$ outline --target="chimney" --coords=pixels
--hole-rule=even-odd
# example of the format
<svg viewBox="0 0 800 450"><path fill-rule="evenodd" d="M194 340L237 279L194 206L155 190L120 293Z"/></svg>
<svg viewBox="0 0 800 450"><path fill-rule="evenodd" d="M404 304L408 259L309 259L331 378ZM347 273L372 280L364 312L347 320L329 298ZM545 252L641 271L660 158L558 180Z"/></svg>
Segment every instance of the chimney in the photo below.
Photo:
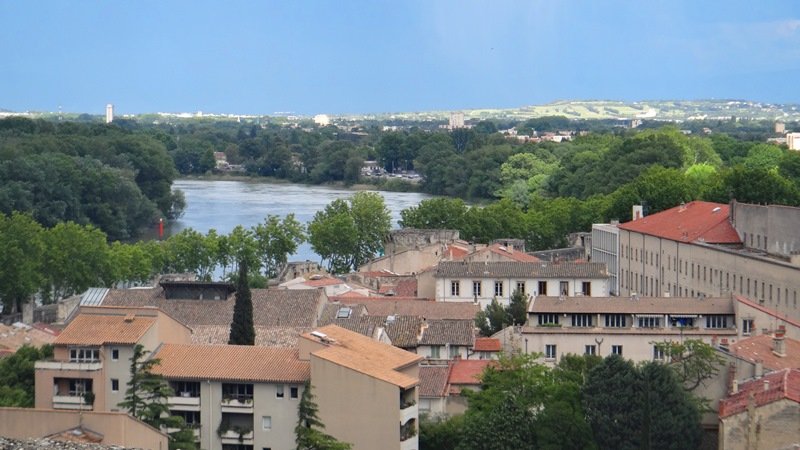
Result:
<svg viewBox="0 0 800 450"><path fill-rule="evenodd" d="M764 379L763 386L764 391L768 391L770 386L769 380Z"/></svg>
<svg viewBox="0 0 800 450"><path fill-rule="evenodd" d="M641 205L633 205L632 210L632 220L635 221L640 219L644 217L643 210L643 206Z"/></svg>
<svg viewBox="0 0 800 450"><path fill-rule="evenodd" d="M507 248L508 252L512 254L514 253L514 247L513 243L508 243Z"/></svg>
<svg viewBox="0 0 800 450"><path fill-rule="evenodd" d="M755 362L754 373L754 377L757 378L761 378L763 375L763 361L761 360L756 360Z"/></svg>
<svg viewBox="0 0 800 450"><path fill-rule="evenodd" d="M777 356L782 357L786 357L785 336L785 326L781 325L775 333L773 339L773 348L772 352Z"/></svg>
<svg viewBox="0 0 800 450"><path fill-rule="evenodd" d="M735 394L738 393L739 389L738 388L738 381L734 379L732 382L731 394Z"/></svg>

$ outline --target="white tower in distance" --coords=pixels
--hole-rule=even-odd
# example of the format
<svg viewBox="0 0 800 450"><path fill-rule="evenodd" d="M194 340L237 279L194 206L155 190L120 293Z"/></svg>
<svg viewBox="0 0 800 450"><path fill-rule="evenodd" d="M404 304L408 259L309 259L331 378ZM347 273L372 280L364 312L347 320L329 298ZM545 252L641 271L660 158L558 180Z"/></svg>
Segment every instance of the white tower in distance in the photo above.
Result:
<svg viewBox="0 0 800 450"><path fill-rule="evenodd" d="M114 108L113 104L107 104L106 107L106 123L110 123L113 121L114 115Z"/></svg>

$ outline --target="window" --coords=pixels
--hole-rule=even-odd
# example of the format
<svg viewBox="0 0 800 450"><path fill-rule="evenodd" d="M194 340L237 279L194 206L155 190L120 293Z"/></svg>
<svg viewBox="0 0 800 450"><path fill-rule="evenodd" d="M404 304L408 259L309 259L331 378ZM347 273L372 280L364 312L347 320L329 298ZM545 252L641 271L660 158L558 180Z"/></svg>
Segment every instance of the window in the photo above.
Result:
<svg viewBox="0 0 800 450"><path fill-rule="evenodd" d="M294 399L298 399L299 389L298 387L290 387L290 398Z"/></svg>
<svg viewBox="0 0 800 450"><path fill-rule="evenodd" d="M743 319L742 322L742 334L745 335L749 335L752 333L754 326L754 320L752 319Z"/></svg>
<svg viewBox="0 0 800 450"><path fill-rule="evenodd" d="M460 281L451 281L451 296L460 296Z"/></svg>
<svg viewBox="0 0 800 450"><path fill-rule="evenodd" d="M525 282L523 281L517 281L516 284L516 291L520 293L521 294L525 294Z"/></svg>
<svg viewBox="0 0 800 450"><path fill-rule="evenodd" d="M112 392L118 392L119 390L119 380L117 379L111 379L111 388Z"/></svg>
<svg viewBox="0 0 800 450"><path fill-rule="evenodd" d="M95 348L70 348L70 362L94 362L99 361L99 349Z"/></svg>
<svg viewBox="0 0 800 450"><path fill-rule="evenodd" d="M69 379L69 396L80 396L86 393L92 391L92 380L86 379Z"/></svg>
<svg viewBox="0 0 800 450"><path fill-rule="evenodd" d="M248 401L253 399L253 384L234 384L222 383L222 395L224 400L227 400Z"/></svg>
<svg viewBox="0 0 800 450"><path fill-rule="evenodd" d="M460 350L459 346L455 345L451 345L449 349L449 355L450 359L453 359L459 356L460 352Z"/></svg>
<svg viewBox="0 0 800 450"><path fill-rule="evenodd" d="M437 359L440 358L440 346L433 345L435 346L431 346L431 358Z"/></svg>
<svg viewBox="0 0 800 450"><path fill-rule="evenodd" d="M557 325L559 322L559 318L558 314L538 314L538 321L539 325Z"/></svg>
<svg viewBox="0 0 800 450"><path fill-rule="evenodd" d="M591 296L591 282L582 282L582 291L583 295L587 296Z"/></svg>
<svg viewBox="0 0 800 450"><path fill-rule="evenodd" d="M117 349L112 349L112 360L116 361L117 360L119 359L119 350Z"/></svg>
<svg viewBox="0 0 800 450"><path fill-rule="evenodd" d="M706 317L706 328L712 328L716 329L721 328L727 328L727 316L721 315L710 315Z"/></svg>
<svg viewBox="0 0 800 450"><path fill-rule="evenodd" d="M593 315L589 314L572 314L572 327L593 327Z"/></svg>
<svg viewBox="0 0 800 450"><path fill-rule="evenodd" d="M639 328L661 328L661 317L643 317L639 316L638 319L638 324Z"/></svg>
<svg viewBox="0 0 800 450"><path fill-rule="evenodd" d="M271 416L262 416L262 429L266 431L271 430L272 427Z"/></svg>
<svg viewBox="0 0 800 450"><path fill-rule="evenodd" d="M595 355L596 353L596 345L586 345L585 348L585 354L588 355Z"/></svg>
<svg viewBox="0 0 800 450"><path fill-rule="evenodd" d="M170 381L170 386L175 393L176 396L185 397L200 397L200 382L182 381Z"/></svg>
<svg viewBox="0 0 800 450"><path fill-rule="evenodd" d="M677 316L673 316L670 318L672 327L677 327L679 328L684 327L689 328L694 327L694 318L685 316L683 317Z"/></svg>
<svg viewBox="0 0 800 450"><path fill-rule="evenodd" d="M664 348L658 345L653 345L653 360L656 361L662 361L665 359Z"/></svg>
<svg viewBox="0 0 800 450"><path fill-rule="evenodd" d="M494 284L494 295L497 297L502 297L503 295L503 282L501 281L495 281Z"/></svg>
<svg viewBox="0 0 800 450"><path fill-rule="evenodd" d="M623 314L605 314L605 327L616 328L621 328L626 327L626 316Z"/></svg>
<svg viewBox="0 0 800 450"><path fill-rule="evenodd" d="M340 307L337 312L337 314L336 318L339 319L346 319L350 317L352 313L352 309L349 307Z"/></svg>
<svg viewBox="0 0 800 450"><path fill-rule="evenodd" d="M473 296L478 296L478 297L482 296L481 289L481 282L479 281L473 281L472 286L473 284Z"/></svg>
<svg viewBox="0 0 800 450"><path fill-rule="evenodd" d="M200 411L170 411L170 415L177 416L183 418L185 423L191 427L195 428L200 425Z"/></svg>
<svg viewBox="0 0 800 450"><path fill-rule="evenodd" d="M569 289L569 285L567 281L561 281L560 284L560 295L564 295L564 296L568 295Z"/></svg>
<svg viewBox="0 0 800 450"><path fill-rule="evenodd" d="M538 284L538 295L547 296L547 282L545 281L539 281Z"/></svg>
<svg viewBox="0 0 800 450"><path fill-rule="evenodd" d="M612 345L612 354L622 356L623 354L623 349L622 345Z"/></svg>
<svg viewBox="0 0 800 450"><path fill-rule="evenodd" d="M277 385L276 388L276 398L284 398L284 386L282 385Z"/></svg>
<svg viewBox="0 0 800 450"><path fill-rule="evenodd" d="M557 346L553 344L549 344L545 345L545 358L548 359L556 359L557 351Z"/></svg>

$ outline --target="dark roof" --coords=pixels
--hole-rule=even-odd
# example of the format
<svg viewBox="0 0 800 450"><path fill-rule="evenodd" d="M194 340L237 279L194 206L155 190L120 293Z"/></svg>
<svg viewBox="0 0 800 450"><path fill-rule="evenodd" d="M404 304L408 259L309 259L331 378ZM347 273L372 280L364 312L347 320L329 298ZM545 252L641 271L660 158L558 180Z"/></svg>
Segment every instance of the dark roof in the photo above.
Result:
<svg viewBox="0 0 800 450"><path fill-rule="evenodd" d="M414 348L418 345L417 341L418 335L422 322L421 318L413 316L372 316L352 314L349 318L337 318L335 314L327 313L334 309L329 306L325 308L326 313L320 318L319 326L325 326L333 324L354 332L367 336L372 337L377 329L383 327L393 346L404 348Z"/></svg>
<svg viewBox="0 0 800 450"><path fill-rule="evenodd" d="M474 320L427 320L427 327L423 326L422 338L419 341L419 345L445 345L447 344L471 347L474 343Z"/></svg>
<svg viewBox="0 0 800 450"><path fill-rule="evenodd" d="M337 299L343 304L353 306L359 304L366 308L367 314L384 316L391 315L411 315L428 319L473 319L480 310L480 306L471 302L440 302L425 300L406 300L363 298L342 298Z"/></svg>
<svg viewBox="0 0 800 450"><path fill-rule="evenodd" d="M471 263L460 261L443 261L437 266L435 276L440 278L609 278L605 263L576 263L524 262L475 262Z"/></svg>
<svg viewBox="0 0 800 450"><path fill-rule="evenodd" d="M700 242L724 244L741 244L738 234L729 221L729 205L702 201L693 201L687 204L679 206L636 220L619 225L620 229L654 236L671 240L683 242Z"/></svg>
<svg viewBox="0 0 800 450"><path fill-rule="evenodd" d="M444 397L447 393L447 387L450 367L447 365L421 365L419 369L419 397Z"/></svg>
<svg viewBox="0 0 800 450"><path fill-rule="evenodd" d="M637 300L629 297L551 297L539 296L530 301L528 313L590 313L653 314L734 314L732 298L705 298L665 297L641 297Z"/></svg>

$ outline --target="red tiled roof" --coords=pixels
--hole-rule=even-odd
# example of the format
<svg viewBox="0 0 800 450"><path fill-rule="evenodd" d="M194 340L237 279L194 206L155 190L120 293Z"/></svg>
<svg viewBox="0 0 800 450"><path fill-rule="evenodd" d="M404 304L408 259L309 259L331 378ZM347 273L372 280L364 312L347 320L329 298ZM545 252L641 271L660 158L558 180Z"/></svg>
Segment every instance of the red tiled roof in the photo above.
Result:
<svg viewBox="0 0 800 450"><path fill-rule="evenodd" d="M741 243L737 233L729 221L729 205L717 203L698 201L693 201L682 206L678 206L640 219L619 225L620 229L626 230L682 242L701 242L723 244L737 244Z"/></svg>
<svg viewBox="0 0 800 450"><path fill-rule="evenodd" d="M762 406L779 400L786 399L800 403L800 369L794 368L770 373L760 378L739 385L738 392L719 402L719 417L723 418L740 413L746 410L751 395L756 406Z"/></svg>
<svg viewBox="0 0 800 450"><path fill-rule="evenodd" d="M499 339L493 338L476 338L474 345L474 351L491 352L497 352L501 351L501 344Z"/></svg>
<svg viewBox="0 0 800 450"><path fill-rule="evenodd" d="M736 301L758 310L778 319L781 321L796 327L800 328L800 321L794 320L786 316L787 315L766 307L745 297L740 295L734 294L734 298Z"/></svg>
<svg viewBox="0 0 800 450"><path fill-rule="evenodd" d="M367 309L367 314L381 316L397 315L402 316L406 315L423 317L429 320L442 319L473 319L480 310L479 306L471 302L438 302L421 299L406 299L395 297L388 297L352 299L337 297L332 297L344 304L352 305L357 304L365 305Z"/></svg>
<svg viewBox="0 0 800 450"><path fill-rule="evenodd" d="M469 250L456 246L450 245L445 249L445 254L452 260L459 260L463 258L469 254Z"/></svg>
<svg viewBox="0 0 800 450"><path fill-rule="evenodd" d="M779 356L773 353L773 336L765 334L740 340L730 345L730 353L748 361L755 362L757 359L763 361L763 367L772 370L779 370L789 368L800 368L800 341L793 339L784 337L785 352L785 356Z"/></svg>
<svg viewBox="0 0 800 450"><path fill-rule="evenodd" d="M530 255L522 251L510 251L505 247L504 247L499 244L492 244L486 249L491 252L511 259L515 261L522 262L538 262L542 260L532 255Z"/></svg>
<svg viewBox="0 0 800 450"><path fill-rule="evenodd" d="M404 279L398 281L395 290L395 295L402 297L417 297L417 291L418 283L416 279Z"/></svg>
<svg viewBox="0 0 800 450"><path fill-rule="evenodd" d="M450 375L448 381L451 385L455 384L460 385L480 385L480 377L486 367L492 364L496 364L496 362L491 360L453 360Z"/></svg>
<svg viewBox="0 0 800 450"><path fill-rule="evenodd" d="M337 285L346 283L344 281L334 278L324 278L316 280L309 280L303 283L304 284L311 287L321 287Z"/></svg>
<svg viewBox="0 0 800 450"><path fill-rule="evenodd" d="M346 292L336 297L345 298L358 298L362 299L367 297L366 295L362 294L357 291L352 290L347 292ZM330 297L329 299L330 301L334 301L334 297Z"/></svg>
<svg viewBox="0 0 800 450"><path fill-rule="evenodd" d="M156 322L156 317L146 317L134 315L97 315L81 314L74 318L58 337L54 341L54 345L76 345L99 346L106 344L136 344L142 337Z"/></svg>
<svg viewBox="0 0 800 450"><path fill-rule="evenodd" d="M419 397L442 397L446 396L447 392L448 377L450 370L450 366L446 365L421 365L419 369Z"/></svg>

